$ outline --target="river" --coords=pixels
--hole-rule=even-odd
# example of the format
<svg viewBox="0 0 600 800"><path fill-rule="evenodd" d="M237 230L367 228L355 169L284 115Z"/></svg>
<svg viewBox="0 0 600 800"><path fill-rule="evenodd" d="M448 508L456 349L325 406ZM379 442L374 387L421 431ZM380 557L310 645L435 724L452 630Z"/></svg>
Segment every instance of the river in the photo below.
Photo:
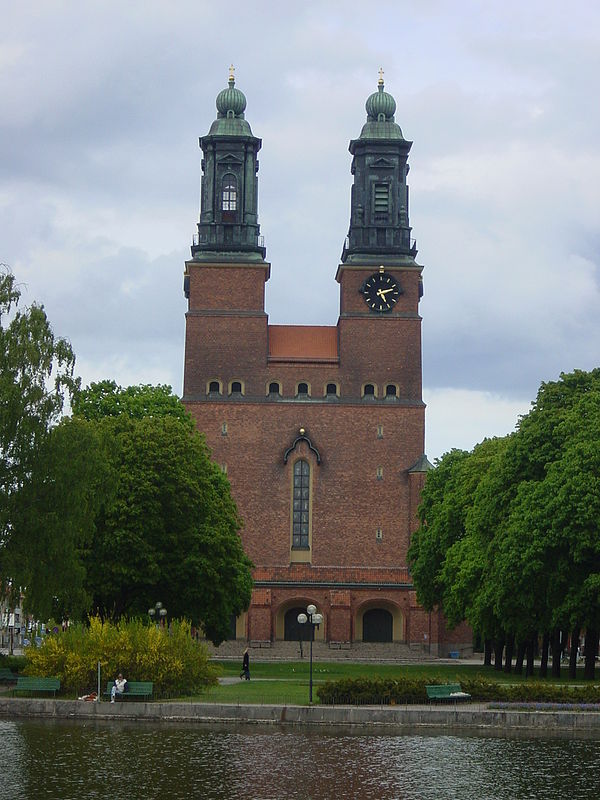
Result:
<svg viewBox="0 0 600 800"><path fill-rule="evenodd" d="M245 726L217 727L119 722L0 721L0 800L241 800L446 800L527 800L531 798L599 799L600 795L600 740L591 738L543 738L407 733L377 735L365 732L321 731Z"/></svg>

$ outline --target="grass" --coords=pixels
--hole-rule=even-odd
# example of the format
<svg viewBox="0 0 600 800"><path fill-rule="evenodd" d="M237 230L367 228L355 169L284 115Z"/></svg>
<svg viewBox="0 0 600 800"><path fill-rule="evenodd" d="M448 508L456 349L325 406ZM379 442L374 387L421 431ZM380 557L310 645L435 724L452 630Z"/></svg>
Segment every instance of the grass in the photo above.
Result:
<svg viewBox="0 0 600 800"><path fill-rule="evenodd" d="M194 699L205 702L308 705L309 689L309 665L308 661L296 662L251 662L251 682L239 680L240 662L213 662L220 665L222 677L235 678L235 682L220 685L209 690L206 694ZM401 675L413 678L425 678L433 682L460 682L465 677L473 678L480 677L497 682L513 684L527 680L522 676L497 672L492 668L469 664L417 664L405 665L337 662L313 662L313 700L317 703L316 689L319 684L329 680L360 676L395 678ZM567 673L563 668L561 681L547 678L548 683L583 683L582 675L575 681L568 678Z"/></svg>

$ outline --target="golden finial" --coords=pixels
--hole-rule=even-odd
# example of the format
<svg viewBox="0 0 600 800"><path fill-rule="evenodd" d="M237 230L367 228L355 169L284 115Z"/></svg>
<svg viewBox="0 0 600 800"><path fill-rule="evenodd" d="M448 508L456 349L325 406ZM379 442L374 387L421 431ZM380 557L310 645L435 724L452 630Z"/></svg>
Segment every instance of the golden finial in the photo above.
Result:
<svg viewBox="0 0 600 800"><path fill-rule="evenodd" d="M305 435L305 428L303 427L302 426L299 430L300 437Z"/></svg>
<svg viewBox="0 0 600 800"><path fill-rule="evenodd" d="M231 82L235 80L235 68L233 64L231 64L229 68L229 81Z"/></svg>
<svg viewBox="0 0 600 800"><path fill-rule="evenodd" d="M380 67L379 72L379 77L378 84L382 86L384 85L384 78L383 80L384 71L382 67Z"/></svg>

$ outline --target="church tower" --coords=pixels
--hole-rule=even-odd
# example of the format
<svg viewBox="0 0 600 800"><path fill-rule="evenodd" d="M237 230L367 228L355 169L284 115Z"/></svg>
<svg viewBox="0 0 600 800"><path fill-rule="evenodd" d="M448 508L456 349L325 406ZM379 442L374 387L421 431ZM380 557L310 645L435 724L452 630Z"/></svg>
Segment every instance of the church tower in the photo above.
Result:
<svg viewBox="0 0 600 800"><path fill-rule="evenodd" d="M190 260L185 264L184 291L188 300L183 401L205 437L213 458L226 471L243 524L242 543L253 564L254 587L249 611L232 623L231 637L255 647L273 647L281 640L299 642L298 614L313 602L325 618L315 636L322 648L360 648L365 643L386 642L396 649L427 646L434 655L441 646L461 650L461 642L447 638L441 619L426 614L417 604L406 556L412 533L418 525L417 510L428 464L424 451L425 413L421 384L421 266L417 263L408 212L407 161L411 145L394 119L396 104L380 78L377 90L366 101L367 119L358 138L350 142L352 185L350 226L336 274L341 293L337 325L269 325L265 307L265 284L271 274L258 224L258 155L261 145L245 118L246 98L237 88L231 71L228 86L217 95L217 117L200 143L203 152L200 218Z"/></svg>
<svg viewBox="0 0 600 800"><path fill-rule="evenodd" d="M258 374L264 366L264 351L267 345L267 318L264 308L264 289L270 274L270 266L265 260L266 253L258 222L258 153L262 143L253 133L245 118L246 98L236 86L232 66L227 87L218 94L216 100L217 116L206 135L199 140L202 151L201 205L199 221L191 250L192 258L186 264L184 276L184 292L188 302L184 378L184 398L207 400L258 392ZM226 356L228 377L223 377L223 360Z"/></svg>

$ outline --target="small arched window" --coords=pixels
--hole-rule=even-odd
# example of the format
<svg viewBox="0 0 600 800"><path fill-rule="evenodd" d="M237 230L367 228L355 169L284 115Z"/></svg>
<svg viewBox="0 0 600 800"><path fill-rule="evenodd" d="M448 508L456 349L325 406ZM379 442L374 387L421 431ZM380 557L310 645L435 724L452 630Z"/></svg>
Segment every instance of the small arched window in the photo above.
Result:
<svg viewBox="0 0 600 800"><path fill-rule="evenodd" d="M326 395L329 397L333 396L337 396L337 384L333 383L328 383L326 386Z"/></svg>
<svg viewBox="0 0 600 800"><path fill-rule="evenodd" d="M363 391L363 396L366 397L375 397L375 386L372 384L365 384Z"/></svg>
<svg viewBox="0 0 600 800"><path fill-rule="evenodd" d="M237 182L235 176L230 174L223 177L222 203L222 211L232 212L237 210Z"/></svg>
<svg viewBox="0 0 600 800"><path fill-rule="evenodd" d="M396 385L392 384L388 384L386 387L386 397L396 397L397 395L397 389Z"/></svg>
<svg viewBox="0 0 600 800"><path fill-rule="evenodd" d="M241 394L242 392L242 383L238 381L233 381L231 384L231 394Z"/></svg>
<svg viewBox="0 0 600 800"><path fill-rule="evenodd" d="M221 388L220 390L220 385L219 381L211 381L209 384L209 394L220 394Z"/></svg>
<svg viewBox="0 0 600 800"><path fill-rule="evenodd" d="M309 394L309 387L307 383L303 382L298 384L297 391L297 395L300 396L308 396Z"/></svg>
<svg viewBox="0 0 600 800"><path fill-rule="evenodd" d="M277 396L281 395L281 388L279 383L277 382L271 382L270 384L269 382L268 393L270 395L277 395Z"/></svg>

